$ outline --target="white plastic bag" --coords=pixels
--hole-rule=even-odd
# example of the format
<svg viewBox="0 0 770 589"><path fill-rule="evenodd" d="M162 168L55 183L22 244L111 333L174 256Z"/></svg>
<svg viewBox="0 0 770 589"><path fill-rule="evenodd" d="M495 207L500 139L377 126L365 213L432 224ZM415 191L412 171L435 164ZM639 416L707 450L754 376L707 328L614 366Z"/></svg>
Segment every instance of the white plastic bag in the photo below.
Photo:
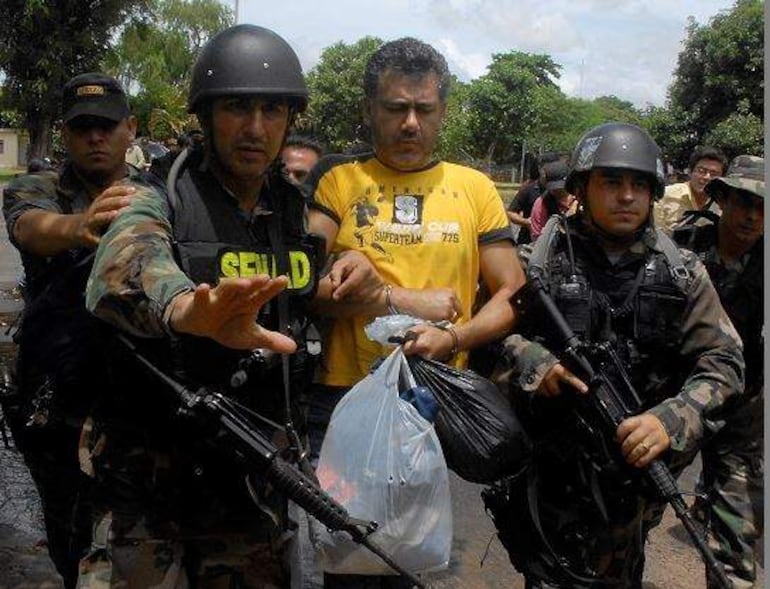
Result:
<svg viewBox="0 0 770 589"><path fill-rule="evenodd" d="M350 390L335 408L321 450L317 473L322 488L343 505L352 517L380 524L370 538L394 557L396 562L411 572L426 572L448 567L452 536L452 517L447 466L433 425L424 419L411 404L399 398L399 375L404 370L409 370L401 349L397 348L379 367ZM325 572L344 574L395 574L393 570L368 550L356 544L345 534L320 530L317 542L317 559Z"/></svg>

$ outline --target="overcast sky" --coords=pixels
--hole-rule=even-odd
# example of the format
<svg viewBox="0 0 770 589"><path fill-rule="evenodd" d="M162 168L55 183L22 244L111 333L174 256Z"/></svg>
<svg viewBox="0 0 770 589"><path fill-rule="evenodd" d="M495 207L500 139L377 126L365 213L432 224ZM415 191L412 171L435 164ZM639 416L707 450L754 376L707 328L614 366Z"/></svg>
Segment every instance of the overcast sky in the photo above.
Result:
<svg viewBox="0 0 770 589"><path fill-rule="evenodd" d="M706 24L711 17L733 5L732 0L348 0L239 0L239 22L257 24L272 29L288 40L297 52L306 72L316 64L323 49L336 42L353 43L368 34L387 40L412 35L431 44L444 54L453 73L467 82L485 73L493 53L504 53L512 50L547 54L563 68L559 85L566 94L590 99L601 95L615 95L642 107L648 104L663 105L684 36L688 17L692 15L699 24ZM221 0L234 6L236 0Z"/></svg>

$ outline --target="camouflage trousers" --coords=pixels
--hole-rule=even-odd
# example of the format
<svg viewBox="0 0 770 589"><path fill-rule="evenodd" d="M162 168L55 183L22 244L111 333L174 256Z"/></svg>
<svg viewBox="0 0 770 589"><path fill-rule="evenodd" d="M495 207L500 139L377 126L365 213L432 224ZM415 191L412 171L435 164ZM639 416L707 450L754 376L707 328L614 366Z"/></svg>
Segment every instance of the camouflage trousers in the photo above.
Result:
<svg viewBox="0 0 770 589"><path fill-rule="evenodd" d="M81 560L77 589L184 589L193 586L199 589L281 589L289 585L279 553L271 543L245 534L185 534L169 523L162 527L150 525L144 518L107 512L99 515L94 523L92 547L88 555Z"/></svg>
<svg viewBox="0 0 770 589"><path fill-rule="evenodd" d="M264 483L250 475L248 492L242 474L229 461L207 456L202 448L198 448L199 461L188 462L185 458L193 453L190 443L159 452L152 444L139 444L140 433L131 438L125 433L105 432L99 423L88 420L81 441L81 468L93 477L92 538L90 550L80 561L77 589L282 589L289 585L289 546L294 534L284 530L285 499L269 491ZM259 499L259 508L251 498Z"/></svg>
<svg viewBox="0 0 770 589"><path fill-rule="evenodd" d="M701 506L709 531L709 544L735 589L753 589L756 579L756 544L763 531L763 434L762 429L763 401L761 393L732 417L726 428L702 449L703 468L701 486L706 494L705 504ZM719 587L711 578L708 584L709 588Z"/></svg>
<svg viewBox="0 0 770 589"><path fill-rule="evenodd" d="M627 486L622 496L605 494L602 500L608 519L597 509L596 498L588 490L566 481L559 481L552 471L549 476L524 475L498 483L482 494L487 511L493 518L499 537L516 569L524 575L527 589L587 589L597 587L604 589L641 589L644 564L645 520L661 506L635 493L633 487Z"/></svg>

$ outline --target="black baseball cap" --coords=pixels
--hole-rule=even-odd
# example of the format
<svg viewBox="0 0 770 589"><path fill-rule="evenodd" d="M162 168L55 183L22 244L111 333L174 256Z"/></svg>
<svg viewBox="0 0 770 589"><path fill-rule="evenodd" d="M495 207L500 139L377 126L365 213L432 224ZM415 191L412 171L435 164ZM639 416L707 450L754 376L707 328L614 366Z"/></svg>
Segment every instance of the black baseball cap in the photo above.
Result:
<svg viewBox="0 0 770 589"><path fill-rule="evenodd" d="M112 77L99 73L86 73L74 77L64 86L62 103L63 107L63 120L65 124L80 116L95 116L119 122L130 115L128 99L120 83Z"/></svg>
<svg viewBox="0 0 770 589"><path fill-rule="evenodd" d="M543 167L543 171L546 189L550 191L562 189L565 187L566 179L569 173L569 167L564 161L556 161L554 162L546 163Z"/></svg>

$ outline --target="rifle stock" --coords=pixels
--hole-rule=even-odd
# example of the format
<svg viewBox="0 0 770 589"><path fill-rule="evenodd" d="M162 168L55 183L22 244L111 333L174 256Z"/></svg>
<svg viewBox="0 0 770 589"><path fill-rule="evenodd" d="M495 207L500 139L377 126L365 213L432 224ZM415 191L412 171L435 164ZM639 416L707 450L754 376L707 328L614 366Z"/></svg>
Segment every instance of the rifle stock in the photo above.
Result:
<svg viewBox="0 0 770 589"><path fill-rule="evenodd" d="M574 332L546 290L538 273L533 273L525 285L512 298L512 303L519 312L526 314L533 303L542 306L548 319L555 328L561 350L555 354L566 366L589 385L588 403L604 426L608 436L613 439L617 428L623 420L641 412L643 408L641 399L634 388L622 363L612 348L605 343L586 347ZM715 578L722 589L731 589L732 585L719 565L713 553L700 533L688 509L675 478L663 460L655 459L644 470L645 477L660 498L671 506L702 558L710 574ZM609 370L613 372L622 389L606 375Z"/></svg>
<svg viewBox="0 0 770 589"><path fill-rule="evenodd" d="M396 572L420 589L426 589L425 583L412 573L403 568L369 537L379 527L375 521L365 522L351 517L343 506L319 487L316 481L304 474L284 460L272 442L260 432L256 425L229 399L220 393L203 388L193 392L161 370L141 354L130 340L119 334L118 339L128 348L136 359L167 386L180 402L184 411L201 414L204 419L214 419L236 444L226 450L251 459L256 468L273 486L332 531L342 531L348 533L355 542L365 547L380 558Z"/></svg>

